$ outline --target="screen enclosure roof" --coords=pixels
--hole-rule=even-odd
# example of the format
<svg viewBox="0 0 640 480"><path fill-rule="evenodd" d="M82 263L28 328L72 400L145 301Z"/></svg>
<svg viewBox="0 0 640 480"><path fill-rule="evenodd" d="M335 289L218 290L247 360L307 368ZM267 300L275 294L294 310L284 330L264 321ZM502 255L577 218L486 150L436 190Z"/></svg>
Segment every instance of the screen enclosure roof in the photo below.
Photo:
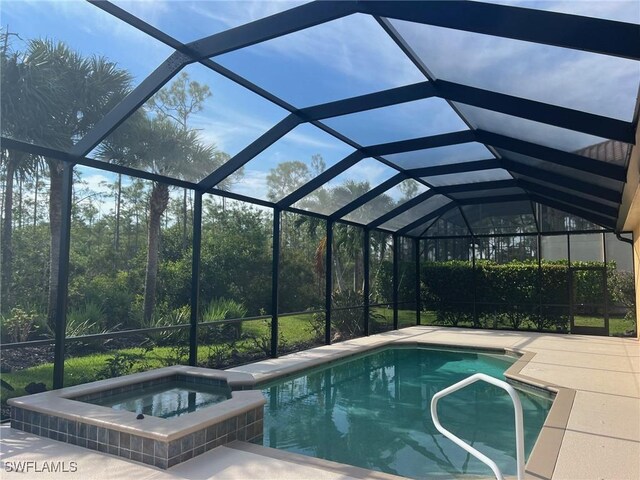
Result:
<svg viewBox="0 0 640 480"><path fill-rule="evenodd" d="M80 8L97 12L114 25L111 36L126 30L133 54L145 57L146 47L166 58L154 67L140 72L123 99L65 149L2 129L3 147L230 197L285 211L294 211L414 237L616 229L631 148L635 141L640 70L640 10L636 2L595 2L357 1L297 2L88 2ZM148 111L155 94L183 73L210 86L213 95L196 119L198 135L224 150L214 168L198 169L179 158L165 171L112 159L103 147L121 137L139 111ZM5 16L18 6L2 5ZM113 41L106 33L101 42Z"/></svg>

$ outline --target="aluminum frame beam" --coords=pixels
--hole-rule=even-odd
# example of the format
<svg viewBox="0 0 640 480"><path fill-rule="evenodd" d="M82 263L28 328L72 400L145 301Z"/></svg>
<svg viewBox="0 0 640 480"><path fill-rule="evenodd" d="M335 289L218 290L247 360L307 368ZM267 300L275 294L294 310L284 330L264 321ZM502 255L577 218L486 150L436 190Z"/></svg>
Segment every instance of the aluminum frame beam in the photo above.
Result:
<svg viewBox="0 0 640 480"><path fill-rule="evenodd" d="M191 62L191 58L177 50L171 55L118 104L101 119L70 149L70 153L75 156L86 156L112 132L134 113L150 98L175 76L185 66Z"/></svg>
<svg viewBox="0 0 640 480"><path fill-rule="evenodd" d="M506 203L516 201L532 201L552 207L583 218L597 224L610 228L615 224L615 220L611 218L583 210L581 208L571 205L533 193L529 193L525 195L514 195L494 197L488 202L486 198L466 199L460 202L463 205L470 205L487 203Z"/></svg>
<svg viewBox="0 0 640 480"><path fill-rule="evenodd" d="M400 241L397 233L392 235L392 247L393 251L392 272L392 293L393 315L393 330L397 330L399 322L398 308L399 292L399 261Z"/></svg>
<svg viewBox="0 0 640 480"><path fill-rule="evenodd" d="M359 11L372 15L495 36L585 51L636 60L640 60L640 26L634 24L561 13L486 3L455 0L420 2L402 0L394 1L370 1L364 0L359 3Z"/></svg>
<svg viewBox="0 0 640 480"><path fill-rule="evenodd" d="M435 80L423 82L313 106L298 110L294 113L307 121L326 119L429 98L436 97L514 116L558 127L633 144L635 132L633 123L563 107L443 80Z"/></svg>
<svg viewBox="0 0 640 480"><path fill-rule="evenodd" d="M223 31L187 44L188 48L194 52L193 61L216 56L299 31L353 14L358 13L358 2L353 0L337 1L328 0L319 2L310 2L240 26Z"/></svg>
<svg viewBox="0 0 640 480"><path fill-rule="evenodd" d="M600 186L571 177L551 172L510 160L504 157L501 162L503 168L510 172L534 179L542 180L542 181L571 189L583 193L601 197L615 203L621 203L622 192L605 187Z"/></svg>
<svg viewBox="0 0 640 480"><path fill-rule="evenodd" d="M199 188L205 190L212 188L242 167L277 141L302 123L297 116L290 114L273 127L258 138L198 183Z"/></svg>
<svg viewBox="0 0 640 480"><path fill-rule="evenodd" d="M532 182L520 179L516 181L518 186L528 192L551 198L563 202L580 206L596 212L602 215L617 219L618 208L582 197L561 191Z"/></svg>
<svg viewBox="0 0 640 480"><path fill-rule="evenodd" d="M529 194L524 193L522 194L504 195L492 197L473 197L469 198L461 199L457 202L461 205L459 206L471 205L488 204L497 203L512 202L525 201L529 202L530 198Z"/></svg>
<svg viewBox="0 0 640 480"><path fill-rule="evenodd" d="M442 186L438 187L438 192L444 194L455 193L470 192L486 190L490 190L504 188L518 187L517 181L514 179L508 179L506 180L500 180L490 181L471 183L467 183Z"/></svg>
<svg viewBox="0 0 640 480"><path fill-rule="evenodd" d="M395 105L429 98L437 96L436 91L432 82L425 81L413 84L367 94L304 108L296 111L295 113L307 121L331 118Z"/></svg>
<svg viewBox="0 0 640 480"><path fill-rule="evenodd" d="M77 157L68 152L64 152L48 147L36 145L22 141L2 136L0 140L3 148L19 151L30 154L54 159L66 162L107 171L163 183L182 188L187 188L198 191L198 187L196 183L186 181L152 173L112 163L97 160L83 156Z"/></svg>
<svg viewBox="0 0 640 480"><path fill-rule="evenodd" d="M58 247L59 253L59 262L57 276L58 288L55 302L54 321L54 332L55 338L54 351L53 388L58 389L64 387L64 376L66 341L67 311L69 283L70 259L70 244L73 198L73 163L63 163L61 202L60 239Z"/></svg>
<svg viewBox="0 0 640 480"><path fill-rule="evenodd" d="M542 123L631 144L635 142L635 129L633 123L577 110L536 101L442 80L434 80L434 88L437 92L436 96L449 100Z"/></svg>
<svg viewBox="0 0 640 480"><path fill-rule="evenodd" d="M423 167L412 169L408 169L407 172L416 176L424 178L448 174L469 172L503 168L501 160L493 158L490 159L464 162L454 163L429 167Z"/></svg>
<svg viewBox="0 0 640 480"><path fill-rule="evenodd" d="M483 130L475 130L476 141L491 146L501 148L548 162L588 172L600 176L613 179L622 182L626 181L626 169L622 166L617 165L594 159L580 155L556 149L498 134Z"/></svg>
<svg viewBox="0 0 640 480"><path fill-rule="evenodd" d="M375 145L367 146L362 149L366 156L371 157L382 156L390 154L403 153L413 151L426 149L472 142L476 142L476 136L472 130L464 130L460 131L405 140Z"/></svg>
<svg viewBox="0 0 640 480"><path fill-rule="evenodd" d="M201 256L202 234L202 217L203 193L196 191L194 196L193 213L193 224L192 229L193 233L192 244L192 266L191 279L190 312L189 345L189 366L197 366L198 336L198 328L200 297L200 276Z"/></svg>
<svg viewBox="0 0 640 480"><path fill-rule="evenodd" d="M540 204L546 205L559 210L578 216L608 229L615 229L615 220L592 213L572 205L569 205L563 202L556 201L540 195L534 194L529 194L532 200Z"/></svg>

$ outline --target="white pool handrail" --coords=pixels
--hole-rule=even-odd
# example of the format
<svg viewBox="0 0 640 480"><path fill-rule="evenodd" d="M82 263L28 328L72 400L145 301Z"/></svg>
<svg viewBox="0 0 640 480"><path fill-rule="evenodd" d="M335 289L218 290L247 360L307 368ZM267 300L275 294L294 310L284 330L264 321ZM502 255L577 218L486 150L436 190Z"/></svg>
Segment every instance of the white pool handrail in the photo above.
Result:
<svg viewBox="0 0 640 480"><path fill-rule="evenodd" d="M517 480L524 480L525 475L524 452L523 419L523 415L521 403L518 395L515 389L507 383L482 373L476 373L436 393L433 397L431 403L431 415L435 426L438 431L491 468L497 480L505 480L497 464L486 456L444 428L440 423L437 412L437 403L441 398L478 381L482 380L505 390L509 395L514 405L515 415L516 447L517 475Z"/></svg>

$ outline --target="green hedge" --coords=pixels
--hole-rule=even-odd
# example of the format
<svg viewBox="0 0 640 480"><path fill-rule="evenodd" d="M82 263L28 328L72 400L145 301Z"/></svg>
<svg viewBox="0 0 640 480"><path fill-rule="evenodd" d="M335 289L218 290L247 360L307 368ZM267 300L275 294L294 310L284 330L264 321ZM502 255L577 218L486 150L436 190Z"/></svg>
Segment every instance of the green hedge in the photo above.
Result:
<svg viewBox="0 0 640 480"><path fill-rule="evenodd" d="M485 260L477 260L475 272L471 262L454 260L445 262L426 262L421 265L421 300L423 310L435 311L437 323L449 325L469 324L476 327L495 328L505 327L514 329L527 328L542 331L567 331L569 320L570 289L569 268L566 261L543 261L540 269L535 261L513 262L501 264ZM602 276L599 270L581 270L574 273L574 287L576 302L599 305L580 309L579 314L601 316L605 300L602 289ZM629 293L618 287L624 272L616 272L614 264L609 264L607 274L608 300L610 304L621 304L628 307L630 303ZM603 262L573 262L573 267L603 267ZM474 283L475 287L475 306L474 301Z"/></svg>

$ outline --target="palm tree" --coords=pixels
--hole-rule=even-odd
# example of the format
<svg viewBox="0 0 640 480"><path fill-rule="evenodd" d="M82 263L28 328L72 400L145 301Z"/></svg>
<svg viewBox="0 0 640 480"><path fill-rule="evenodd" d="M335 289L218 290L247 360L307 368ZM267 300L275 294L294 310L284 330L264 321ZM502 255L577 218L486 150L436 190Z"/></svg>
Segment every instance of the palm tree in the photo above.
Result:
<svg viewBox="0 0 640 480"><path fill-rule="evenodd" d="M124 164L168 177L190 179L198 178L213 170L228 159L227 155L216 150L215 146L202 143L196 130L187 130L166 118L158 117L151 118L141 113L134 127L131 123L128 137L122 134L119 154L125 155L119 158L113 153L118 151L118 146L113 144L106 148L100 149L98 156L110 161L121 160ZM168 184L155 181L150 192L148 208L149 213L143 308L143 320L147 325L152 318L155 305L160 241L161 220L168 206L170 195L170 188ZM224 183L217 188L226 188Z"/></svg>
<svg viewBox="0 0 640 480"><path fill-rule="evenodd" d="M29 71L22 62L20 53L8 50L8 33L4 33L3 47L1 52L0 63L1 82L0 87L0 103L3 135L22 140L33 141L32 135L33 127L43 118L44 110L37 108L25 108L29 96L32 79ZM2 272L0 276L0 311L8 311L13 305L12 285L13 265L13 212L14 180L18 177L28 177L37 167L39 159L25 153L3 149L0 153L0 165L5 177L3 204L0 263ZM37 93L42 96L55 95L55 87L46 83Z"/></svg>
<svg viewBox="0 0 640 480"><path fill-rule="evenodd" d="M16 56L15 84L8 95L10 99L9 107L12 128L17 132L24 132L20 139L66 151L125 96L130 88L131 76L101 56L85 58L61 42L37 39L29 41L25 54ZM59 249L61 236L62 174L62 163L52 159L45 159L48 167L50 180L49 205L50 237L50 262L48 306L48 317L50 325L54 324L55 305L58 294Z"/></svg>

